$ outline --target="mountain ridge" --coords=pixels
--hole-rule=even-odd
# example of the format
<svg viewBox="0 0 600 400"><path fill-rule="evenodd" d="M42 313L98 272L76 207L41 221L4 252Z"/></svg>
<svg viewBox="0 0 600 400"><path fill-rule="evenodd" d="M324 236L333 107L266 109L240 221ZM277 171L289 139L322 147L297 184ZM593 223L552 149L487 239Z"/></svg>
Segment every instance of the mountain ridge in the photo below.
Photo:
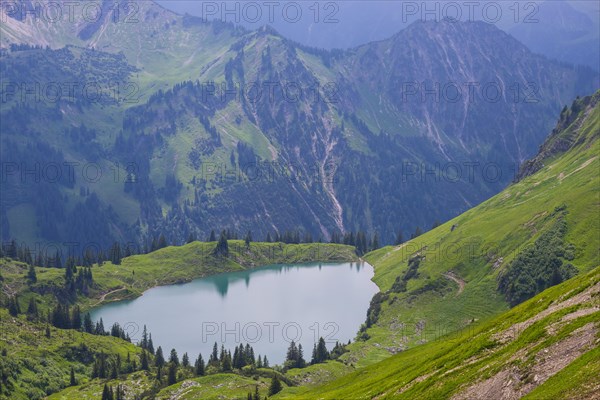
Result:
<svg viewBox="0 0 600 400"><path fill-rule="evenodd" d="M5 202L3 236L29 241L40 239L63 242L73 235L109 246L112 240L146 242L164 232L172 243L182 243L191 232L200 236L227 226L265 236L267 232L300 229L327 239L336 231L377 231L384 242L391 243L400 229L405 234L451 217L491 196L512 180L521 161L536 150L563 103L596 87L593 76L534 55L495 27L482 23L415 23L389 39L341 52L301 47L267 28L252 32L226 24L155 10L150 2L140 9L140 24L115 24L110 18L84 42L75 31L61 37L63 30L56 29L57 44L62 45L69 37L80 45L97 47L87 50L89 63L106 63L103 51L122 54L120 69L131 71L112 78L105 91L119 90L112 104L99 105L84 98L55 102L24 101L37 112L29 113L9 97L3 117L38 135L38 127L52 125L54 145L45 138L41 141L64 152L66 159L83 163L100 160L105 171L113 164L134 165L137 170L124 173L131 182L82 182L51 195L57 215L66 215L59 196L80 204L79 190L98 197L103 216L101 236L78 228L68 235L42 234L35 223L11 234L25 208L35 207L38 218L54 218L29 199ZM41 56L58 58L57 50L33 49L5 52L1 64L12 65ZM501 171L498 179L486 179L478 169L475 181L467 178L468 162ZM277 162L276 175L255 179L248 173L254 163L267 164ZM80 81L92 76L92 64L80 63L80 70L61 76L64 81ZM3 76L19 83L29 83L27 66ZM482 95L481 88L489 82L502 93L494 102ZM254 84L261 88L263 96L253 101L243 87ZM219 97L206 89L212 83L231 95ZM38 70L35 80L45 86L51 77ZM473 75L480 65L490 66L490 74ZM5 141L13 143L12 126L6 124ZM468 42L465 48L456 45L443 49L444 42ZM222 178L232 171L237 178L226 182ZM95 135L89 142L78 140L91 132ZM290 204L283 211L274 206L279 202ZM454 90L460 90L460 101L453 101ZM459 179L448 176L458 166ZM19 148L30 139L18 139ZM60 132L74 130L69 137ZM527 85L533 80L539 89ZM443 200L447 208L436 207ZM507 56L494 56L496 50ZM432 170L431 179L423 173Z"/></svg>

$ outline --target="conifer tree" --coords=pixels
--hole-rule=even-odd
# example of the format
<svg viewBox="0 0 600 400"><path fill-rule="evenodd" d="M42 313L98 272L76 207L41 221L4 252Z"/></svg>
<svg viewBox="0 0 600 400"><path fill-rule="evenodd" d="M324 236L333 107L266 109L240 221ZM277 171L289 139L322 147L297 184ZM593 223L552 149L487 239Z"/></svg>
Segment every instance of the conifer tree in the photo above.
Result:
<svg viewBox="0 0 600 400"><path fill-rule="evenodd" d="M204 376L205 374L205 364L201 354L200 353L195 363L195 372L196 376Z"/></svg>
<svg viewBox="0 0 600 400"><path fill-rule="evenodd" d="M161 346L159 346L156 351L155 360L155 366L159 369L160 369L164 366L165 362L164 355L163 357L163 352Z"/></svg>
<svg viewBox="0 0 600 400"><path fill-rule="evenodd" d="M232 369L232 357L230 352L225 350L222 362L222 371L225 372L230 372Z"/></svg>
<svg viewBox="0 0 600 400"><path fill-rule="evenodd" d="M209 358L209 365L219 364L218 351L218 347L216 342L215 341L211 355Z"/></svg>
<svg viewBox="0 0 600 400"><path fill-rule="evenodd" d="M269 391L268 392L269 396L272 396L278 393L282 390L282 385L279 379L277 374L274 374L269 387Z"/></svg>
<svg viewBox="0 0 600 400"><path fill-rule="evenodd" d="M253 395L253 400L260 400L260 396L258 386L257 384L255 387L254 397Z"/></svg>
<svg viewBox="0 0 600 400"><path fill-rule="evenodd" d="M169 364L168 375L168 385L172 385L176 383L177 381L177 364L173 363L171 363Z"/></svg>
<svg viewBox="0 0 600 400"><path fill-rule="evenodd" d="M142 335L142 337L139 344L142 349L147 349L148 345L148 338L147 329L146 325L144 325Z"/></svg>
<svg viewBox="0 0 600 400"><path fill-rule="evenodd" d="M175 364L177 367L180 364L177 352L174 348L170 351L169 362Z"/></svg>
<svg viewBox="0 0 600 400"><path fill-rule="evenodd" d="M36 320L38 317L38 312L37 303L33 297L31 297L28 306L27 311L27 315L29 320Z"/></svg>
<svg viewBox="0 0 600 400"><path fill-rule="evenodd" d="M108 388L110 387L105 383L103 390L102 396L102 400L114 400L113 395L112 387Z"/></svg>
<svg viewBox="0 0 600 400"><path fill-rule="evenodd" d="M142 349L142 351L140 357L140 366L141 370L145 370L145 371L149 370L149 366L148 357L146 350Z"/></svg>
<svg viewBox="0 0 600 400"><path fill-rule="evenodd" d="M14 317L18 316L21 312L18 298L15 294L15 296L9 298L8 302L8 306L9 314Z"/></svg>
<svg viewBox="0 0 600 400"><path fill-rule="evenodd" d="M325 340L321 337L318 342L319 343L314 345L311 363L312 364L320 363L325 361L330 358L329 357L329 353L326 347Z"/></svg>
<svg viewBox="0 0 600 400"><path fill-rule="evenodd" d="M28 274L28 281L31 285L32 284L37 282L37 278L35 269L33 265L29 265Z"/></svg>
<svg viewBox="0 0 600 400"><path fill-rule="evenodd" d="M298 356L296 362L296 367L299 368L303 368L306 366L306 362L304 358L303 353L302 345L300 343L298 346Z"/></svg>
<svg viewBox="0 0 600 400"><path fill-rule="evenodd" d="M219 240L214 250L213 249L213 253L217 256L227 257L229 254L229 250L228 246L227 235L225 231L222 231L221 236L220 234Z"/></svg>
<svg viewBox="0 0 600 400"><path fill-rule="evenodd" d="M73 309L71 321L71 327L74 329L80 330L82 325L81 312L80 308L77 304Z"/></svg>
<svg viewBox="0 0 600 400"><path fill-rule="evenodd" d="M94 327L93 329L93 325L90 314L88 313L86 313L84 317L83 324L83 328L84 332L89 333L93 333Z"/></svg>

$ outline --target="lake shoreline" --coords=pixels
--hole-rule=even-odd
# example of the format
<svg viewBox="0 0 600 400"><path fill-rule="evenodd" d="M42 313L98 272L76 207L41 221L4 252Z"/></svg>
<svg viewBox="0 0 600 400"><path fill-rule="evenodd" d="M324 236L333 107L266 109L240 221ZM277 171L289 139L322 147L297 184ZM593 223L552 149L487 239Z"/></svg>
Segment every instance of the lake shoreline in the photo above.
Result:
<svg viewBox="0 0 600 400"><path fill-rule="evenodd" d="M379 289L373 281L374 269L369 263L357 261L327 262L315 262L304 263L275 264L203 277L182 284L152 287L140 298L127 301L105 303L90 310L92 321L102 320L105 326L116 324L129 328L132 339L146 325L156 341L169 348L175 348L180 352L198 352L209 353L215 341L229 343L226 347L237 346L241 343L251 343L262 352L269 351L268 358L273 361L283 356L290 340L300 340L308 353L319 337L324 337L330 348L339 340L341 344L355 339L357 331L362 323L372 297Z"/></svg>
<svg viewBox="0 0 600 400"><path fill-rule="evenodd" d="M216 242L194 242L181 246L171 246L148 254L131 256L122 260L121 266L106 262L100 267L93 267L92 272L105 272L113 278L116 274L119 278L119 285L104 286L101 292L97 292L88 297L80 297L77 302L83 311L87 312L94 308L115 302L136 299L152 288L183 284L199 279L230 272L253 270L279 264L331 263L346 262L361 262L361 258L357 256L352 246L326 243L295 244L252 242L247 249L243 240L229 240L232 251L228 257L217 257L211 254ZM161 270L144 268L144 262L152 266L163 261ZM124 272L129 270L139 278L126 277ZM139 279L140 271L149 272L149 277ZM196 257L187 254L183 255L176 253L187 253L191 251ZM113 293L119 293L118 297L109 297ZM172 260L181 260L174 264Z"/></svg>

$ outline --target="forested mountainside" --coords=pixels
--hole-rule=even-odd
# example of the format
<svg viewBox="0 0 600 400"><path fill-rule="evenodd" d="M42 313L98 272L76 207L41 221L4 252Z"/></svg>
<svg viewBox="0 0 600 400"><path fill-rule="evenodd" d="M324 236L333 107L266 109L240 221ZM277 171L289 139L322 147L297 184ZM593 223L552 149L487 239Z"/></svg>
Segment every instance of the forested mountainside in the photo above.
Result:
<svg viewBox="0 0 600 400"><path fill-rule="evenodd" d="M381 242L392 243L400 230L406 236L446 220L495 194L516 177L520 162L532 156L551 127L556 113L576 96L589 94L598 87L597 76L588 69L564 65L534 54L500 29L485 23L417 22L390 38L345 51L327 51L308 48L289 41L268 27L254 31L173 13L149 1L129 2L129 8L104 0L102 17L93 23L84 20L78 7L74 9L75 21L36 19L30 14L3 9L1 69L4 83L2 90L2 157L12 163L7 167L2 208L2 236L22 242L94 242L107 249L114 241L147 243L163 234L171 244L183 243L190 235L207 238L210 231L227 228L265 238L267 233L301 230L316 238L330 239L334 232L378 232Z"/></svg>

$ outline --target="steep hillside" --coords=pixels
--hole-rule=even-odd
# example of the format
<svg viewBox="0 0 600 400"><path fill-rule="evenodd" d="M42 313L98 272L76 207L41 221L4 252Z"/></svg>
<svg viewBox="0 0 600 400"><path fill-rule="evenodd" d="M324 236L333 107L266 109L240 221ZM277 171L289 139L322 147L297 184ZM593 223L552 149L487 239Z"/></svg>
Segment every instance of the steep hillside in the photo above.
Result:
<svg viewBox="0 0 600 400"><path fill-rule="evenodd" d="M95 359L105 357L112 362L120 360L123 371L132 371L141 349L129 342L110 336L101 336L70 330L57 329L41 322L32 322L22 317L17 318L10 315L4 307L0 311L1 326L0 337L0 399L41 399L70 385L70 373L72 369L77 383L87 381L92 372ZM140 386L141 392L148 389Z"/></svg>
<svg viewBox="0 0 600 400"><path fill-rule="evenodd" d="M442 398L463 399L515 398L538 399L560 398L565 399L597 398L600 389L596 378L600 372L600 267L547 290L528 301L474 329L468 329L396 355L372 366L355 371L338 380L310 391L298 389L295 396L289 390L274 398L365 399L438 399Z"/></svg>
<svg viewBox="0 0 600 400"><path fill-rule="evenodd" d="M598 104L599 92L592 96L576 100L563 114L556 130L542 147L542 153L555 142L557 137L578 137L570 145L555 153L538 172L521 180L489 200L437 228L399 246L383 248L368 254L365 259L375 267L375 280L382 292L373 299L362 335L362 341L357 342L347 357L348 362L365 365L411 347L440 337L447 333L471 326L494 315L577 272L585 272L598 265L600 242L599 200L600 192L599 160L600 110ZM570 123L564 123L567 113Z"/></svg>

